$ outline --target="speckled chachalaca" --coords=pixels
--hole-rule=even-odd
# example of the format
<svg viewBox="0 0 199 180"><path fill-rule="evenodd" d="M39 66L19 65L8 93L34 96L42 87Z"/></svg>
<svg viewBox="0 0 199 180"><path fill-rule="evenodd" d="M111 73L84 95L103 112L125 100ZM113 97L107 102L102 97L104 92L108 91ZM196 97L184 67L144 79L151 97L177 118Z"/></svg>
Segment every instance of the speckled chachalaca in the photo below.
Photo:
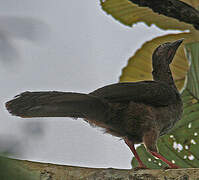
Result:
<svg viewBox="0 0 199 180"><path fill-rule="evenodd" d="M58 92L54 91L38 92L25 92L16 96L14 99L6 103L6 107L11 114L25 118L40 117L65 117L84 118L84 120L95 126L103 128L105 132L124 139L125 142L129 147L138 161L141 168L147 168L140 159L134 147L134 144L143 143L148 151L154 156L155 156L167 163L170 168L178 168L176 165L170 162L158 153L156 144L159 137L165 134L174 126L177 121L181 119L183 108L182 100L173 80L171 71L169 66L172 61L175 54L183 39L181 39L174 42L168 42L163 44L156 48L152 56L152 63L153 69L152 73L153 77L153 81L127 82L108 85L98 89L88 94L69 92Z"/></svg>

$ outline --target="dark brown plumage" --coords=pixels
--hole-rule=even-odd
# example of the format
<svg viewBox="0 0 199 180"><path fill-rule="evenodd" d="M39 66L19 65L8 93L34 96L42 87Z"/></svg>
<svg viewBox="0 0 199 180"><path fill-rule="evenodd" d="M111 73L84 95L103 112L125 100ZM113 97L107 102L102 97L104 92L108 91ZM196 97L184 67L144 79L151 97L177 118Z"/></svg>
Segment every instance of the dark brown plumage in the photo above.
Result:
<svg viewBox="0 0 199 180"><path fill-rule="evenodd" d="M159 136L166 134L182 116L182 102L178 91L173 80L169 65L172 61L177 49L183 40L182 39L174 42L168 42L161 45L154 51L152 58L153 72L152 72L154 81L148 81L132 82L112 84L98 89L88 94L84 94L68 92L25 92L17 96L12 100L6 103L6 106L9 112L14 115L27 118L38 117L66 117L83 118L88 122L93 125L104 128L106 132L122 138L132 151L138 161L141 168L147 167L141 161L134 148L134 144L143 142L147 150L157 157L164 161L172 168L177 168L177 166L168 161L158 153L156 143Z"/></svg>

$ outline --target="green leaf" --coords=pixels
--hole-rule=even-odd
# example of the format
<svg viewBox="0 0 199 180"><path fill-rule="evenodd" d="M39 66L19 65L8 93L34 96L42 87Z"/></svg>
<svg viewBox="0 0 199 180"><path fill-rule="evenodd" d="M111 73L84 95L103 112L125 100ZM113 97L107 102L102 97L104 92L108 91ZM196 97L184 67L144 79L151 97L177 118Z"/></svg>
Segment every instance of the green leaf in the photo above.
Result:
<svg viewBox="0 0 199 180"><path fill-rule="evenodd" d="M34 171L31 171L27 168L21 163L16 160L7 158L2 156L0 156L0 179L3 180L35 180L39 178Z"/></svg>
<svg viewBox="0 0 199 180"><path fill-rule="evenodd" d="M186 51L187 57L189 61L191 64L190 70L188 74L188 80L187 89L195 98L199 99L199 86L197 85L199 82L199 44L197 43L191 43L187 45L186 46Z"/></svg>
<svg viewBox="0 0 199 180"><path fill-rule="evenodd" d="M199 167L199 107L199 43L193 43L185 45L187 57L191 63L190 69L188 73L187 78L188 79L186 88L182 94L182 97L184 105L184 111L182 119L180 120L170 132L170 133L158 139L158 147L161 155L162 155L171 161L173 160L179 166L183 168L188 167ZM143 145L142 145L136 149L138 153L143 161L147 166L147 167L156 169L161 167L166 165L159 160L156 159L149 154L145 149ZM134 157L132 163L133 167L137 167L137 163Z"/></svg>

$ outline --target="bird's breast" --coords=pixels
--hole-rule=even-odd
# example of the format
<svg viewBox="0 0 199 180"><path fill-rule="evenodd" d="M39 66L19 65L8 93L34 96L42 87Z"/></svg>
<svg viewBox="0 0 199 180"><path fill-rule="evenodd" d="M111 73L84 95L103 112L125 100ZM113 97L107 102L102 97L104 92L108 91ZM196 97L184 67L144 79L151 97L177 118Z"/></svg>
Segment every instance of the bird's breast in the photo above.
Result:
<svg viewBox="0 0 199 180"><path fill-rule="evenodd" d="M158 124L160 128L160 135L163 135L167 133L173 128L177 121L179 121L181 119L183 111L183 107L182 102L178 102L180 103L170 105L166 107L157 108L156 111L156 119Z"/></svg>

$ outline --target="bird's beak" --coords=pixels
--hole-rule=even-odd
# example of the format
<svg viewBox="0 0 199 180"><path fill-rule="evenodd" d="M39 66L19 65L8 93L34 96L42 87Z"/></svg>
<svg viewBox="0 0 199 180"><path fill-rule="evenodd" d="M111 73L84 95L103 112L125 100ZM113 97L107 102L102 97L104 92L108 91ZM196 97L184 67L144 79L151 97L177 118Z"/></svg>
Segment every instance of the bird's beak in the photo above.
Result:
<svg viewBox="0 0 199 180"><path fill-rule="evenodd" d="M172 63L173 57L174 57L179 46L180 46L184 39L180 39L176 41L170 43L169 46L168 57L167 57L170 65L171 61Z"/></svg>
<svg viewBox="0 0 199 180"><path fill-rule="evenodd" d="M181 39L180 39L171 43L170 46L170 48L172 48L176 51L183 41L184 39L185 38Z"/></svg>

